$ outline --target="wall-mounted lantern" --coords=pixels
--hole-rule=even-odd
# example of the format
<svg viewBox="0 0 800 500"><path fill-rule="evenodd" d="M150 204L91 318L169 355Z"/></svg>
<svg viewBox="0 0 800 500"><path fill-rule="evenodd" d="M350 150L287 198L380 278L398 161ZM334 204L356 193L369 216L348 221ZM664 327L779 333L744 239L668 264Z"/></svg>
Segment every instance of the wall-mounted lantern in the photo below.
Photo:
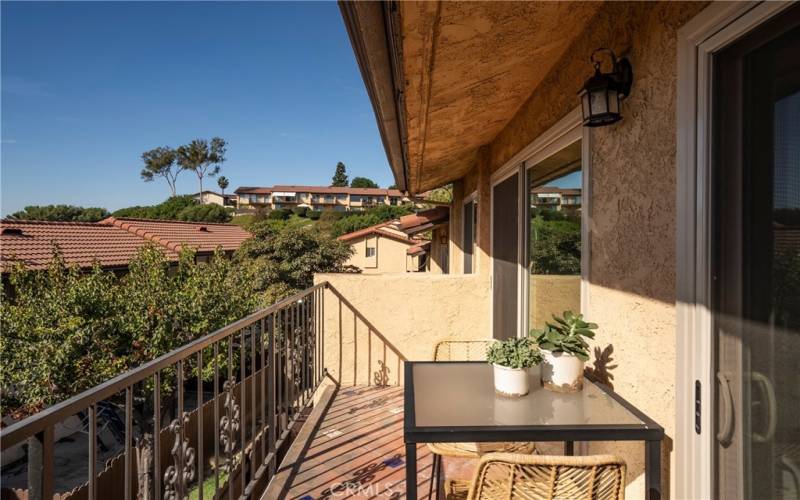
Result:
<svg viewBox="0 0 800 500"><path fill-rule="evenodd" d="M622 119L620 112L620 101L629 95L633 80L632 67L627 58L617 59L615 54L611 49L599 48L592 53L590 60L595 67L595 74L587 80L579 94L581 102L583 125L590 127L598 127L612 124ZM612 62L612 73L601 73L601 62L594 57L601 52L606 52L610 54Z"/></svg>

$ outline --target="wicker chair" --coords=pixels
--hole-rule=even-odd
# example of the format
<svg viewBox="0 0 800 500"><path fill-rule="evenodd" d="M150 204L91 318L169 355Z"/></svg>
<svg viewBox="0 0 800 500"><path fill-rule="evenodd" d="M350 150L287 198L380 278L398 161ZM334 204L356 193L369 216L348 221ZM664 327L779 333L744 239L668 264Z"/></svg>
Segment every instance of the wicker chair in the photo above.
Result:
<svg viewBox="0 0 800 500"><path fill-rule="evenodd" d="M433 471L429 495L432 496L434 485L436 485L438 498L438 489L442 476L442 457L472 458L476 459L488 453L499 452L522 454L529 454L535 451L535 443L521 442L506 442L488 443L429 443L428 447L433 455ZM435 361L485 361L487 349L495 340L444 340L436 344L433 357Z"/></svg>
<svg viewBox="0 0 800 500"><path fill-rule="evenodd" d="M465 499L470 500L480 500L551 499L624 500L626 465L622 459L611 455L579 456L553 456L499 453L491 453L483 456L471 481L461 480L448 481L445 486L447 500Z"/></svg>

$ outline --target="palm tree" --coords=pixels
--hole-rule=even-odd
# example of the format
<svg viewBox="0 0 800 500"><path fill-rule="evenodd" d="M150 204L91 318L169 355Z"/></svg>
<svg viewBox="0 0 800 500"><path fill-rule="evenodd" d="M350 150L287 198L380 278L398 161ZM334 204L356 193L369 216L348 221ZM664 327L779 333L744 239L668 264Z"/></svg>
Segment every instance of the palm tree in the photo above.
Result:
<svg viewBox="0 0 800 500"><path fill-rule="evenodd" d="M229 185L229 180L224 176L220 176L217 183L221 190L221 194L222 194L224 198L225 190Z"/></svg>

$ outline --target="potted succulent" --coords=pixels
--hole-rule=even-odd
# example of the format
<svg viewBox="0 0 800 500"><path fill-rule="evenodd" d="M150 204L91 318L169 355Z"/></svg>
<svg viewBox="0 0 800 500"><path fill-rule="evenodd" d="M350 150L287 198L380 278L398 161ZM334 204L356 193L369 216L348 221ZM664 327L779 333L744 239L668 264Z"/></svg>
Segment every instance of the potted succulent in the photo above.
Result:
<svg viewBox="0 0 800 500"><path fill-rule="evenodd" d="M511 338L491 344L487 349L487 362L493 365L495 391L503 395L513 397L520 397L526 395L529 391L529 368L538 365L542 360L542 355L533 340L529 338Z"/></svg>
<svg viewBox="0 0 800 500"><path fill-rule="evenodd" d="M557 392L576 392L583 389L583 379L584 363L589 360L588 344L584 338L593 338L595 334L593 330L599 327L595 324L584 321L583 315L566 310L561 318L553 315L554 323L546 323L545 328L532 330L530 335L542 351L544 356L541 369L541 384L547 389Z"/></svg>

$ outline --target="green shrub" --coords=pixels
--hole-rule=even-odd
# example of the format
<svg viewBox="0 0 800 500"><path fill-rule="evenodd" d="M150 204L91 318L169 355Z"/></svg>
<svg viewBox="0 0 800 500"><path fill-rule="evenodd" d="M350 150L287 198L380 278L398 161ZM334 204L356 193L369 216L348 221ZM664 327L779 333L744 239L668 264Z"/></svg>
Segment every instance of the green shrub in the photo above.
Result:
<svg viewBox="0 0 800 500"><path fill-rule="evenodd" d="M189 206L180 211L177 216L178 220L202 222L227 223L231 221L233 215L233 209L214 204L208 204L204 205L195 205Z"/></svg>
<svg viewBox="0 0 800 500"><path fill-rule="evenodd" d="M293 207L291 210L294 214L300 217L306 217L307 211L308 213L308 208L306 207L296 206L298 207Z"/></svg>
<svg viewBox="0 0 800 500"><path fill-rule="evenodd" d="M273 220L286 220L292 215L292 211L289 209L277 209L270 211L266 219Z"/></svg>
<svg viewBox="0 0 800 500"><path fill-rule="evenodd" d="M529 368L537 365L542 361L543 357L541 353L533 341L529 338L511 338L505 340L492 343L487 349L486 356L488 363L495 364L509 368L518 369Z"/></svg>
<svg viewBox="0 0 800 500"><path fill-rule="evenodd" d="M553 316L555 324L547 322L544 328L531 330L530 335L540 348L555 352L562 352L574 355L584 361L589 361L588 343L582 337L594 338L595 334L592 330L597 329L597 324L585 322L582 314L576 314L571 311L564 311L563 317Z"/></svg>
<svg viewBox="0 0 800 500"><path fill-rule="evenodd" d="M310 220L314 220L315 221L320 219L322 214L322 211L318 211L311 210L307 211L306 215Z"/></svg>

